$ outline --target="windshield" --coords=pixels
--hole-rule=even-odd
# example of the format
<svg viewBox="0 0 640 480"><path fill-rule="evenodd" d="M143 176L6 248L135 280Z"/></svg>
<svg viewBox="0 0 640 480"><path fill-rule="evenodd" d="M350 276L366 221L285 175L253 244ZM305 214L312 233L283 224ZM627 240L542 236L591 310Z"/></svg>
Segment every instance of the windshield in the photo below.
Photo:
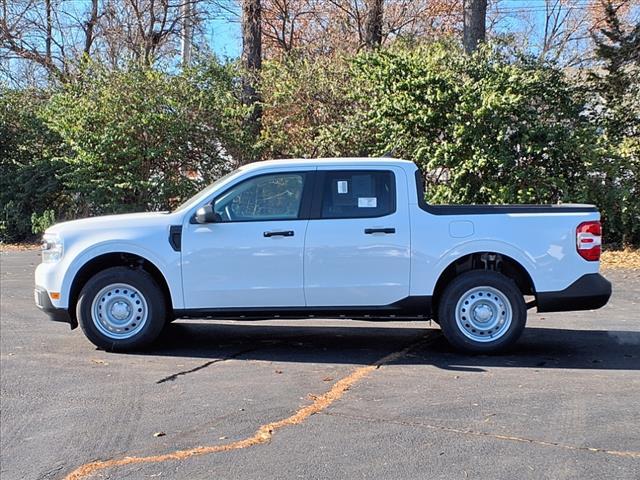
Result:
<svg viewBox="0 0 640 480"><path fill-rule="evenodd" d="M239 168L230 172L219 178L207 187L204 189L198 192L186 200L173 210L173 212L177 212L184 209L192 203L204 193L202 192L209 191L214 189L219 185L225 182L229 178L239 172Z"/></svg>

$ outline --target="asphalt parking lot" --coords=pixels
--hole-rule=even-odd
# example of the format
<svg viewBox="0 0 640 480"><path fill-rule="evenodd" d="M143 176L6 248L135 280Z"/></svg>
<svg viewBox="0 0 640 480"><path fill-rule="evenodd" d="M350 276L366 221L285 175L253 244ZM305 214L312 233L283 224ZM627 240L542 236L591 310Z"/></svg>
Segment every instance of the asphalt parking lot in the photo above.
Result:
<svg viewBox="0 0 640 480"><path fill-rule="evenodd" d="M514 351L501 356L463 356L450 350L436 324L306 320L288 321L230 322L180 321L170 326L155 349L143 354L112 354L98 350L78 331L49 321L33 305L32 278L40 254L31 251L1 253L1 476L3 480L77 478L145 479L250 479L335 478L401 479L636 479L640 478L640 272L620 270L605 272L615 285L611 303L599 311L538 315L531 312L527 330Z"/></svg>

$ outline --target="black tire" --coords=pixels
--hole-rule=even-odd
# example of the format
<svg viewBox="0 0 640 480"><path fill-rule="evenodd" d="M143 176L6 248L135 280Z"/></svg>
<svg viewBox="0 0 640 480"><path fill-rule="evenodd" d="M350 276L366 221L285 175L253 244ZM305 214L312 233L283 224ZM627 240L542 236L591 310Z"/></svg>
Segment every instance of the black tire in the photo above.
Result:
<svg viewBox="0 0 640 480"><path fill-rule="evenodd" d="M95 345L109 351L124 351L139 350L152 344L157 338L164 327L167 316L165 299L162 291L150 274L143 270L124 267L114 267L103 270L92 277L85 285L80 293L76 307L76 313L79 324L87 338ZM127 338L113 338L104 333L107 329L98 320L94 321L93 306L94 299L105 289L112 285L128 285L137 291L135 298L133 292L122 290L139 304L138 298L145 303L147 315L145 320L135 328L131 326L131 330L138 330L131 336ZM137 305L131 304L124 307L126 312L130 312L131 308ZM136 313L124 313L134 321L132 316ZM100 308L100 300L96 300L96 309ZM123 331L124 336L130 334ZM124 297L125 303L129 299Z"/></svg>
<svg viewBox="0 0 640 480"><path fill-rule="evenodd" d="M493 353L505 350L513 345L520 337L525 327L527 313L524 298L514 281L498 272L477 270L465 273L453 279L444 291L440 299L438 309L438 317L441 328L447 340L457 349L465 352L476 353ZM510 310L499 308L503 301L499 294L495 295L495 303L492 294L483 293L481 287L488 287L493 291L497 291L510 303L511 317L510 325L506 321L501 325L494 325L495 330L488 329L484 332L480 327L477 331L473 328L479 323L467 322L463 320L465 314L461 311L465 307L463 297L485 309L487 313L492 307L485 307L479 302L484 302L497 308L496 315L504 314ZM478 288L480 293L476 300L470 300L471 291ZM458 305L460 301L460 325L456 317L456 310ZM494 340L490 340L494 335L498 337ZM491 326L492 319L486 324ZM478 342L470 337L479 338Z"/></svg>

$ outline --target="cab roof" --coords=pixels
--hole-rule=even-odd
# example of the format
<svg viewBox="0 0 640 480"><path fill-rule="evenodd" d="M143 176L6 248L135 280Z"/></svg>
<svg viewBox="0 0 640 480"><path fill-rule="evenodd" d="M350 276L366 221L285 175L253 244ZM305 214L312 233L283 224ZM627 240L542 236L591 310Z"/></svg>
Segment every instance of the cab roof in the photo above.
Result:
<svg viewBox="0 0 640 480"><path fill-rule="evenodd" d="M243 166L242 169L247 170L259 169L267 167L276 167L289 166L293 167L324 166L339 166L352 165L362 167L369 165L375 165L398 166L404 168L411 167L415 167L414 163L407 160L384 157L338 157L336 158L315 158L279 159L256 162Z"/></svg>

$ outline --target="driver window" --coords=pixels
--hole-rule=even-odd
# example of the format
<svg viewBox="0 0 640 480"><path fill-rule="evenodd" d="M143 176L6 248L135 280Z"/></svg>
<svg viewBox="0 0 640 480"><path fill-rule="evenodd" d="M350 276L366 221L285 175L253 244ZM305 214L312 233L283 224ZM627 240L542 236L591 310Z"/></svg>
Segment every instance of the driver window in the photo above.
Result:
<svg viewBox="0 0 640 480"><path fill-rule="evenodd" d="M304 182L304 173L280 173L253 177L234 186L214 201L214 210L220 217L223 222L285 220L298 218Z"/></svg>

